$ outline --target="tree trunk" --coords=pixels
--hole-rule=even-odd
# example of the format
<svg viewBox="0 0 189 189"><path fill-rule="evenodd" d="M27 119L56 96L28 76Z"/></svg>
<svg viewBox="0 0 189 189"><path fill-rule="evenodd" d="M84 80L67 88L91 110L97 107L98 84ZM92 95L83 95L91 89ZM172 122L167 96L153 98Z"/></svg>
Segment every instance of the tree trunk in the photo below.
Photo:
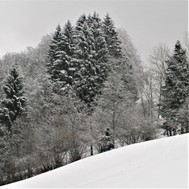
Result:
<svg viewBox="0 0 189 189"><path fill-rule="evenodd" d="M93 156L93 145L91 144L90 148L91 156Z"/></svg>
<svg viewBox="0 0 189 189"><path fill-rule="evenodd" d="M184 134L184 130L182 126L181 127L181 134Z"/></svg>
<svg viewBox="0 0 189 189"><path fill-rule="evenodd" d="M142 96L141 98L141 100L143 111L143 115L145 119L146 116L146 109L144 104L144 100Z"/></svg>
<svg viewBox="0 0 189 189"><path fill-rule="evenodd" d="M177 131L174 127L173 131L173 135L176 135L177 133Z"/></svg>
<svg viewBox="0 0 189 189"><path fill-rule="evenodd" d="M169 136L172 136L172 129L170 127L168 130Z"/></svg>
<svg viewBox="0 0 189 189"><path fill-rule="evenodd" d="M112 132L113 142L114 146L115 144L115 139L114 141L115 135L115 112L113 112L113 113L112 117L113 115L112 120L112 126L113 134Z"/></svg>
<svg viewBox="0 0 189 189"><path fill-rule="evenodd" d="M189 133L189 124L188 123L186 124L185 133Z"/></svg>
<svg viewBox="0 0 189 189"><path fill-rule="evenodd" d="M161 103L162 93L162 76L160 76L160 86L159 99L159 103ZM158 109L158 120L160 116L160 112L161 108L159 104Z"/></svg>
<svg viewBox="0 0 189 189"><path fill-rule="evenodd" d="M89 121L90 131L91 141L93 137L93 129L91 121L91 117L89 117ZM94 152L93 154L93 144L91 142L90 151L91 156L93 156Z"/></svg>

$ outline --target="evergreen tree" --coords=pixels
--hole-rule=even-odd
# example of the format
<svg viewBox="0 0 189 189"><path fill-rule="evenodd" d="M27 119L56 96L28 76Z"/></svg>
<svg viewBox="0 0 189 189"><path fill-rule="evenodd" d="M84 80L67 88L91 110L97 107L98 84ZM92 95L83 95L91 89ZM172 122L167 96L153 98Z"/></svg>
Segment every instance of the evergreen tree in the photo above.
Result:
<svg viewBox="0 0 189 189"><path fill-rule="evenodd" d="M162 95L163 99L162 99L160 111L161 115L165 118L166 122L164 124L164 128L169 131L169 135L172 135L172 129L176 135L176 130L179 124L181 124L182 125L179 113L180 108L181 108L186 101L188 96L189 90L189 64L187 61L186 52L181 46L180 42L178 40L175 46L175 47L173 56L167 61L167 69L165 75L165 86L162 87Z"/></svg>
<svg viewBox="0 0 189 189"><path fill-rule="evenodd" d="M95 63L101 65L102 69L103 69L102 65L105 61L105 64L108 60L108 48L104 35L102 28L102 22L98 15L95 11L92 17L91 16L92 20L92 24L91 25L93 37L94 40L93 41L93 59L98 63ZM105 67L104 69L106 69Z"/></svg>
<svg viewBox="0 0 189 189"><path fill-rule="evenodd" d="M48 71L49 71L50 75L51 73L51 68L53 63L56 59L56 54L59 49L58 46L59 41L60 43L61 37L61 29L60 25L58 25L55 32L51 42L49 52L49 57L48 55L49 59L49 63L46 65L50 67Z"/></svg>
<svg viewBox="0 0 189 189"><path fill-rule="evenodd" d="M56 55L59 50L59 45L58 45L60 42L62 37L61 34L61 29L60 25L58 25L55 32L50 45L49 52L48 56L49 60L47 64L47 71L49 74L51 79L53 80L57 79L56 74L56 69L54 67L54 63L57 59L57 56Z"/></svg>
<svg viewBox="0 0 189 189"><path fill-rule="evenodd" d="M91 28L93 37L92 52L90 61L91 61L93 68L93 70L95 70L93 77L93 79L95 83L96 86L95 87L96 94L94 95L100 94L104 84L104 82L107 78L108 72L108 49L104 36L102 28L102 22L99 16L95 11L94 13L91 20Z"/></svg>
<svg viewBox="0 0 189 189"><path fill-rule="evenodd" d="M62 31L58 27L56 31L54 36L58 36L58 40L54 40L53 38L51 46L52 47L56 46L56 52L54 53L54 57L53 59L50 54L52 54L53 54L52 48L50 48L50 53L49 52L51 62L49 66L50 74L53 81L55 85L55 91L62 89L64 90L70 85L72 85L75 70L73 57L75 49L74 34L74 29L72 26L70 21L68 21Z"/></svg>
<svg viewBox="0 0 189 189"><path fill-rule="evenodd" d="M92 35L90 27L88 27L86 17L87 16L83 15L78 19L76 26L76 33L77 45L76 54L78 61L77 68L76 79L74 85L74 87L78 96L79 96L81 100L87 103L91 102L90 101L90 98L88 90L88 84L90 75L89 73L89 69L91 65L90 56L92 49L92 45L91 47L92 41Z"/></svg>
<svg viewBox="0 0 189 189"><path fill-rule="evenodd" d="M17 117L22 115L24 113L26 104L26 98L22 95L24 95L22 79L19 74L15 68L14 68L10 70L10 73L3 87L6 97L2 100L2 108L0 111L0 121L7 126L9 131L11 131L12 124L16 119Z"/></svg>
<svg viewBox="0 0 189 189"><path fill-rule="evenodd" d="M93 16L90 15L86 18L83 14L79 19L76 26L77 42L77 56L79 61L78 66L77 78L75 87L78 95L81 99L83 101L90 107L93 102L96 95L99 94L106 76L105 74L106 68L105 63L107 60L107 54L108 52L106 43L102 33L101 26L101 21L98 15L95 12Z"/></svg>
<svg viewBox="0 0 189 189"><path fill-rule="evenodd" d="M109 15L110 14L107 14L104 19L103 24L103 29L105 37L106 42L108 47L109 53L112 56L116 58L120 57L121 55L121 42L118 36L118 33L117 33L113 22Z"/></svg>
<svg viewBox="0 0 189 189"><path fill-rule="evenodd" d="M80 16L76 24L76 30L78 31L82 31L83 25L86 23L87 19L86 15L84 14Z"/></svg>
<svg viewBox="0 0 189 189"><path fill-rule="evenodd" d="M106 79L109 71L108 67L108 60L109 55L116 57L120 57L120 42L117 35L113 22L107 14L105 21L103 23L99 16L95 11L94 14L87 17L85 14L81 15L76 24L75 30L72 26L70 22L67 23L62 32L60 26L58 26L55 33L50 47L49 56L50 63L48 65L48 71L54 84L60 88L65 89L66 86L72 86L76 91L76 93L80 98L83 101L90 107L93 103L96 95L100 94L102 90L104 82Z"/></svg>
<svg viewBox="0 0 189 189"><path fill-rule="evenodd" d="M59 50L56 55L57 56L57 60L54 63L54 67L56 71L57 75L57 80L61 83L61 87L63 90L69 86L69 85L73 85L72 84L74 77L75 70L74 59L73 60L75 48L74 35L74 29L72 26L70 21L68 21L64 27L61 40L58 45L59 45Z"/></svg>

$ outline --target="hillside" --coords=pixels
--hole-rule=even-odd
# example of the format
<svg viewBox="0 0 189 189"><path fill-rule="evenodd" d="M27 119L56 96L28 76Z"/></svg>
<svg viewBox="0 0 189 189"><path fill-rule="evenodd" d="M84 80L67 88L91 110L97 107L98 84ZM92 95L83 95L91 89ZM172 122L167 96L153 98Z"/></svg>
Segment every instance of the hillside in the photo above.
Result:
<svg viewBox="0 0 189 189"><path fill-rule="evenodd" d="M187 188L188 184L188 140L189 134L175 136L132 145L117 149L101 154L81 160L63 167L40 175L35 177L1 187L2 188L49 188L80 187L82 188L97 187L101 188L106 187L140 188L157 188L161 187L166 188Z"/></svg>

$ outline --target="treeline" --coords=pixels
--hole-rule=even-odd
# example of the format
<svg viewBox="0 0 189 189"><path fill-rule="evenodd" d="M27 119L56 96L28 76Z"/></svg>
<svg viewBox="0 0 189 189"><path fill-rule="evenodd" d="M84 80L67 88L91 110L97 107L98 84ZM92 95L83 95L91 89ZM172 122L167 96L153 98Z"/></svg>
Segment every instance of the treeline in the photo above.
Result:
<svg viewBox="0 0 189 189"><path fill-rule="evenodd" d="M36 48L28 47L25 52L6 54L0 61L0 80L1 84L0 95L1 100L0 107L0 185L27 178L46 171L51 170L94 154L103 152L117 147L157 138L162 126L167 131L166 124L172 124L163 112L168 112L164 105L168 104L166 88L169 82L157 79L161 75L151 74L152 70L143 70L142 64L134 46L125 30L115 28L114 22L108 14L102 19L95 13L91 15L81 15L74 27L69 20L63 27L58 25L53 34L44 36ZM165 55L166 59L163 63L167 65L167 57L171 62L174 57ZM183 132L187 132L187 127L183 126ZM185 107L182 102L178 107ZM167 122L163 124L162 117ZM150 58L157 58L156 54ZM171 86L169 90L175 88ZM183 97L186 98L186 92ZM181 88L187 84L186 82Z"/></svg>

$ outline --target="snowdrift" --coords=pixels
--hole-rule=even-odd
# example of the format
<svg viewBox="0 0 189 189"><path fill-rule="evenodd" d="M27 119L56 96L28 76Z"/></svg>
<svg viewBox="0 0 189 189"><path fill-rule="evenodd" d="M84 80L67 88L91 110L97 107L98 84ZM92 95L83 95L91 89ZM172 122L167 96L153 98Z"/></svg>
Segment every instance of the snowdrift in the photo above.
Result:
<svg viewBox="0 0 189 189"><path fill-rule="evenodd" d="M76 187L87 188L102 188L104 187L111 188L115 187L130 188L188 188L188 142L189 134L182 135L178 135L173 137L159 139L147 142L131 145L87 158L68 165L46 173L21 181L0 187L3 188L67 188L72 188Z"/></svg>

